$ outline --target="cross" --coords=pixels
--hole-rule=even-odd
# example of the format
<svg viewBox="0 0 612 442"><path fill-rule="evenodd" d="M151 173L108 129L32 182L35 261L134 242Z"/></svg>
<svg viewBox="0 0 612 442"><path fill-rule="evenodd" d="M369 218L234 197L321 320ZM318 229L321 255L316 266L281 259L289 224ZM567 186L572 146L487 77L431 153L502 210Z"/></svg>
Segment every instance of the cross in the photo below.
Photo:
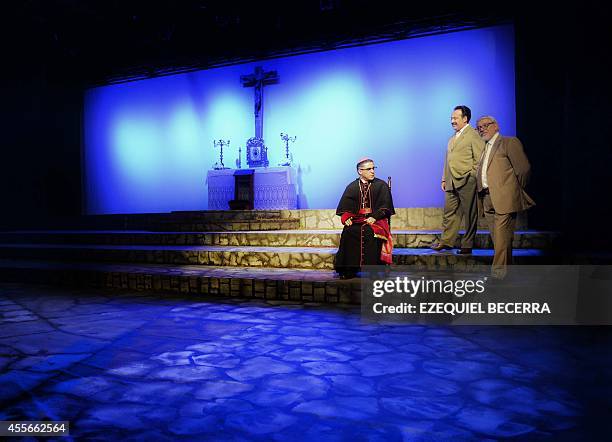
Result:
<svg viewBox="0 0 612 442"><path fill-rule="evenodd" d="M279 82L277 71L264 71L261 66L256 66L253 74L245 75L241 75L240 78L243 87L254 87L254 103L255 125L255 137L263 140L263 87L267 85L276 84Z"/></svg>

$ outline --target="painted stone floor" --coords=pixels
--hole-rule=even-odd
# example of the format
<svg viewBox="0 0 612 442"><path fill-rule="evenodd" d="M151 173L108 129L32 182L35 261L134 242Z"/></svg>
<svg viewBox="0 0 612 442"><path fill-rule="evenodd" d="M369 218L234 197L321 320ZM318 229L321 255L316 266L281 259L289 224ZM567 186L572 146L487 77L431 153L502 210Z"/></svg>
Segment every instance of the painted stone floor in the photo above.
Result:
<svg viewBox="0 0 612 442"><path fill-rule="evenodd" d="M63 289L17 284L0 284L0 420L70 420L71 437L56 440L89 440L340 441L611 440L612 378L612 327L459 327L363 324L357 307L170 296L166 294Z"/></svg>

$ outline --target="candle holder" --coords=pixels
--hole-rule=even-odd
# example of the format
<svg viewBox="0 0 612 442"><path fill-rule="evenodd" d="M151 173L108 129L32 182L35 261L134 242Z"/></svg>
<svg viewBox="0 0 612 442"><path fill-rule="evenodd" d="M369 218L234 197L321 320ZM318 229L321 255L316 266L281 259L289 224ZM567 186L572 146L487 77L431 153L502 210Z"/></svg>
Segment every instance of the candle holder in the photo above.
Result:
<svg viewBox="0 0 612 442"><path fill-rule="evenodd" d="M241 146L239 146L238 158L236 160L236 167L237 169L241 169Z"/></svg>
<svg viewBox="0 0 612 442"><path fill-rule="evenodd" d="M281 139L285 142L286 154L286 162L282 164L279 165L282 166L291 166L292 161L290 157L289 148L289 142L295 142L297 136L291 137L287 134L283 133L280 134Z"/></svg>
<svg viewBox="0 0 612 442"><path fill-rule="evenodd" d="M224 146L228 146L228 148L230 144L230 140L225 140L219 139L221 140L213 140L214 148L220 147L220 159L219 163L215 163L215 167L213 169L218 170L229 169L224 165L223 160L223 150Z"/></svg>

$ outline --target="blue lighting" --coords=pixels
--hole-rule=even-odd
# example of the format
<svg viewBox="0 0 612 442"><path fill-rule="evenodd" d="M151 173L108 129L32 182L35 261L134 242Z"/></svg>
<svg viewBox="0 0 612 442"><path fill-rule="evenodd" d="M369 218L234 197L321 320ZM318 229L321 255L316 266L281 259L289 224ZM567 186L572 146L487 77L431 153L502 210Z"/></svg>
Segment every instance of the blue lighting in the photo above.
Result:
<svg viewBox="0 0 612 442"><path fill-rule="evenodd" d="M431 207L443 205L443 193L438 189L446 143L452 132L449 119L452 108L459 103L471 106L475 118L483 114L494 115L500 122L502 134L515 134L514 37L511 25L483 29L264 61L92 89L85 96L85 187L88 214L160 212L176 210L202 210L207 208L206 172L218 161L218 151L213 148L213 139L231 139L230 149L224 149L224 165L234 167L240 145L244 148L246 140L254 134L253 89L241 87L239 75L252 72L255 66L278 71L281 83L264 88L264 137L269 150L270 165L284 161L284 145L278 134L285 132L298 137L291 149L300 174L300 208L334 208L345 185L355 176L354 164L359 157L372 156L378 164L379 178L393 177L395 207Z"/></svg>

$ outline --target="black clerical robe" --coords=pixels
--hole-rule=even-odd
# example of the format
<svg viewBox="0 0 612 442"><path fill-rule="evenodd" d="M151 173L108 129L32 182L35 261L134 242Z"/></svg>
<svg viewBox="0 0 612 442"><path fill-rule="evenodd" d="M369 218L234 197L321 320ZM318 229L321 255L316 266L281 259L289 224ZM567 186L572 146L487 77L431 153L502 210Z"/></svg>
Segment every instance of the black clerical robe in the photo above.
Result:
<svg viewBox="0 0 612 442"><path fill-rule="evenodd" d="M341 274L357 273L363 265L374 265L387 264L391 262L392 243L388 220L395 213L391 193L387 184L382 180L375 178L368 183L363 183L358 179L350 183L346 188L339 202L336 214L341 216L343 225L349 217L354 223L350 226L344 226L340 242L340 246L335 258L335 271ZM365 221L369 216L377 219L376 223L369 225Z"/></svg>

